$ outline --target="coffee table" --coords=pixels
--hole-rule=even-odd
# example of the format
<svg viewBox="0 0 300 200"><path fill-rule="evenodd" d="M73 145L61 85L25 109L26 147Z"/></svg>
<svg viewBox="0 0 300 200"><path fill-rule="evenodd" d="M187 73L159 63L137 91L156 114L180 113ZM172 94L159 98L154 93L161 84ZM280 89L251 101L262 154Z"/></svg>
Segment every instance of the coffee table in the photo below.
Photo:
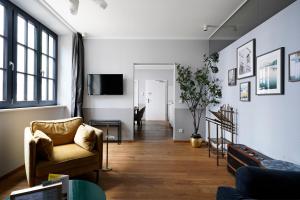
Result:
<svg viewBox="0 0 300 200"><path fill-rule="evenodd" d="M106 200L106 197L104 191L97 185L91 182L82 180L70 180L69 183L69 196L68 200ZM7 200L11 199L9 197L5 199Z"/></svg>
<svg viewBox="0 0 300 200"><path fill-rule="evenodd" d="M70 180L69 183L69 200L106 200L106 197L104 192L99 186L94 183L88 181L80 180Z"/></svg>

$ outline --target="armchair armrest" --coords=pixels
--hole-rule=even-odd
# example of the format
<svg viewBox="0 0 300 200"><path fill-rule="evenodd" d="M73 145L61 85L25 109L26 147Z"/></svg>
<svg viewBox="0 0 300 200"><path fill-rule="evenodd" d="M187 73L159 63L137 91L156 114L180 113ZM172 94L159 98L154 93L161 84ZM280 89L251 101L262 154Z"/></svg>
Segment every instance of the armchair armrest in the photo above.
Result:
<svg viewBox="0 0 300 200"><path fill-rule="evenodd" d="M255 167L242 167L237 170L236 176L236 188L243 196L247 197L263 199L267 198L276 199L300 199L300 172L288 171L274 170L266 169Z"/></svg>
<svg viewBox="0 0 300 200"><path fill-rule="evenodd" d="M33 137L33 135L30 128L28 127L26 127L24 131L24 158L26 175L28 183L30 187L34 185L35 183L35 177L36 151L36 142Z"/></svg>
<svg viewBox="0 0 300 200"><path fill-rule="evenodd" d="M84 126L88 126L94 129L96 135L96 139L95 150L99 152L99 169L102 169L103 159L103 131L94 127L90 126L86 124L83 124Z"/></svg>

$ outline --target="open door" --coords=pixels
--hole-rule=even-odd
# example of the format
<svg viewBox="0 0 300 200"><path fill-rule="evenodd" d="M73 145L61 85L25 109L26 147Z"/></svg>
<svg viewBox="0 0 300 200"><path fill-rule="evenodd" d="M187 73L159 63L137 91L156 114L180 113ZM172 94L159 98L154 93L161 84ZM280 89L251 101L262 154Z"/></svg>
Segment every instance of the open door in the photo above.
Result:
<svg viewBox="0 0 300 200"><path fill-rule="evenodd" d="M162 120L166 121L167 119L167 85L168 85L166 80L146 80L145 83L145 101L146 99L145 106L146 104L145 119L148 120Z"/></svg>

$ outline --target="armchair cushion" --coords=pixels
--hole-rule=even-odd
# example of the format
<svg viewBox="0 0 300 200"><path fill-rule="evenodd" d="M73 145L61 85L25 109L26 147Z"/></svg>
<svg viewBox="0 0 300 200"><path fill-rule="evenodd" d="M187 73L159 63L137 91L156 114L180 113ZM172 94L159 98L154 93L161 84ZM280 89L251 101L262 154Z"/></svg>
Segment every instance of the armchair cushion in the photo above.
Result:
<svg viewBox="0 0 300 200"><path fill-rule="evenodd" d="M71 169L78 168L78 174L81 172L83 167L86 166L92 166L98 163L99 162L98 157L99 157L99 153L95 151L91 152L86 150L82 148L76 144L66 144L68 145L63 145L55 146L53 149L53 159L50 161L41 161L43 160L38 161L37 165L36 166L36 174L38 177L42 177L46 176L50 173L59 173L63 172L70 175L74 175L74 172L71 173L70 171L75 171Z"/></svg>
<svg viewBox="0 0 300 200"><path fill-rule="evenodd" d="M53 143L51 139L46 134L39 130L36 130L34 134L34 139L36 142L36 154L39 159L50 160L52 159L53 151Z"/></svg>
<svg viewBox="0 0 300 200"><path fill-rule="evenodd" d="M82 123L82 118L80 117L75 117L75 118L59 120L36 121L31 122L31 130L33 133L37 130L39 130L43 132L51 138L54 146L73 143L74 138L77 130L78 128Z"/></svg>
<svg viewBox="0 0 300 200"><path fill-rule="evenodd" d="M89 151L92 151L95 145L96 141L96 137L94 129L88 126L86 126L80 125L78 129L77 130L74 140L75 143L85 149Z"/></svg>

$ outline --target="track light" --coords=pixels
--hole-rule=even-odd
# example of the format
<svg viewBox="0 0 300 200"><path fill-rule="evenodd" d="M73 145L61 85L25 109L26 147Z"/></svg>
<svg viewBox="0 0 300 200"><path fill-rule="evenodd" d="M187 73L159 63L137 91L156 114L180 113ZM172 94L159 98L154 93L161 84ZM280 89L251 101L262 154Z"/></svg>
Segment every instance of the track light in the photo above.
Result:
<svg viewBox="0 0 300 200"><path fill-rule="evenodd" d="M79 0L68 0L70 4L69 7L70 7L70 11L72 15L76 15L78 12L79 4ZM99 5L102 9L106 9L108 5L106 1L104 0L93 0L95 3Z"/></svg>
<svg viewBox="0 0 300 200"><path fill-rule="evenodd" d="M76 15L78 13L79 1L80 0L69 0L70 6L69 4L70 8L70 11L72 15Z"/></svg>

